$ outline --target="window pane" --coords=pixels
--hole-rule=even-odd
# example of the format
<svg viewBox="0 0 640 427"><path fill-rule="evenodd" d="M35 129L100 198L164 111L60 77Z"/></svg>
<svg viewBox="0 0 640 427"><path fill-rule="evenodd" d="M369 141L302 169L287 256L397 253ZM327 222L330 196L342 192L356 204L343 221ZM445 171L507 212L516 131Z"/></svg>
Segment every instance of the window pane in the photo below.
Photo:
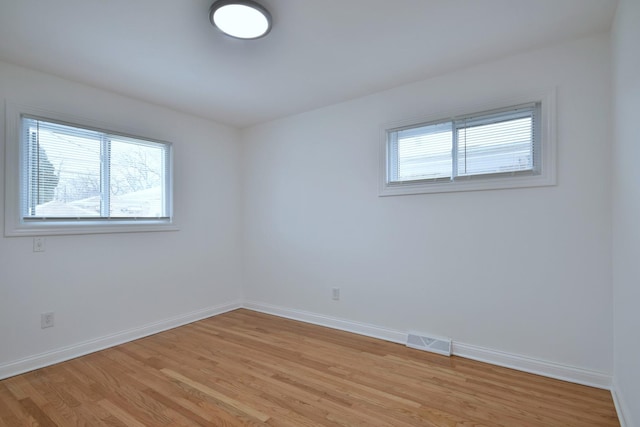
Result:
<svg viewBox="0 0 640 427"><path fill-rule="evenodd" d="M165 150L163 146L147 144L120 138L111 140L111 166L110 170L111 178L110 216L115 217L167 217L163 195Z"/></svg>
<svg viewBox="0 0 640 427"><path fill-rule="evenodd" d="M30 220L83 219L167 219L170 215L168 204L169 161L170 149L168 144L106 134L102 132L23 117L23 167L21 197L23 218Z"/></svg>
<svg viewBox="0 0 640 427"><path fill-rule="evenodd" d="M100 189L100 164L101 146L99 134L94 132L63 125L44 122L33 119L25 119L26 144L25 149L27 167L25 179L29 184L22 190L27 192L23 210L23 217L71 218L100 216Z"/></svg>
<svg viewBox="0 0 640 427"><path fill-rule="evenodd" d="M451 156L452 142L452 123L448 122L397 131L397 181L405 181L444 178L450 178L452 171L452 160Z"/></svg>
<svg viewBox="0 0 640 427"><path fill-rule="evenodd" d="M514 119L481 123L469 126L463 122L458 124L457 140L458 158L457 167L459 176L464 176L533 170L533 115L531 111L527 116Z"/></svg>

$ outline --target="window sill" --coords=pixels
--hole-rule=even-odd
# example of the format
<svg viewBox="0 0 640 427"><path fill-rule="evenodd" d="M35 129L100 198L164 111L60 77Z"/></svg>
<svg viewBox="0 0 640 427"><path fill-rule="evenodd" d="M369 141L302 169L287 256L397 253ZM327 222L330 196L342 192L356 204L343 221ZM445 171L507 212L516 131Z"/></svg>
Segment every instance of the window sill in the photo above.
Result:
<svg viewBox="0 0 640 427"><path fill-rule="evenodd" d="M379 189L379 196L389 196L438 193L469 191L476 191L535 187L548 186L552 186L556 184L555 173L546 175L524 176L484 178L478 178L470 180L456 181L434 181L428 182L422 181L398 183L394 184L386 183L382 183Z"/></svg>
<svg viewBox="0 0 640 427"><path fill-rule="evenodd" d="M172 223L148 221L149 222L129 222L105 223L88 221L83 223L73 222L37 223L22 224L15 227L5 227L5 237L32 236L63 235L95 234L118 233L154 232L173 231L179 231L178 227Z"/></svg>

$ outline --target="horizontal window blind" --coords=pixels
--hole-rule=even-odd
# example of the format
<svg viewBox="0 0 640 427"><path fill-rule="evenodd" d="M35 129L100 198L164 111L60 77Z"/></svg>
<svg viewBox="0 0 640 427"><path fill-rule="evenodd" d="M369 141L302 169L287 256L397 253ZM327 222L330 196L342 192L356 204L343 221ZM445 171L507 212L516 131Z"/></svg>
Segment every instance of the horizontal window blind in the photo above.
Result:
<svg viewBox="0 0 640 427"><path fill-rule="evenodd" d="M457 176L467 176L487 174L494 174L524 171L532 171L534 166L534 105L531 106L493 115L455 120L456 132L456 138L454 142L457 149Z"/></svg>
<svg viewBox="0 0 640 427"><path fill-rule="evenodd" d="M169 188L170 146L166 143L137 139L45 120L34 117L22 116L22 147L21 208L23 220L28 221L90 220L92 221L119 220L169 219L170 215Z"/></svg>
<svg viewBox="0 0 640 427"><path fill-rule="evenodd" d="M450 178L452 171L451 147L452 129L451 123L442 123L398 131L396 136L397 142L397 175L393 178L397 181L404 181L428 179Z"/></svg>
<svg viewBox="0 0 640 427"><path fill-rule="evenodd" d="M388 131L388 182L392 184L415 181L452 181L492 175L509 175L527 173L532 174L537 171L538 143L536 131L540 105L532 103L502 110L465 116L449 120Z"/></svg>

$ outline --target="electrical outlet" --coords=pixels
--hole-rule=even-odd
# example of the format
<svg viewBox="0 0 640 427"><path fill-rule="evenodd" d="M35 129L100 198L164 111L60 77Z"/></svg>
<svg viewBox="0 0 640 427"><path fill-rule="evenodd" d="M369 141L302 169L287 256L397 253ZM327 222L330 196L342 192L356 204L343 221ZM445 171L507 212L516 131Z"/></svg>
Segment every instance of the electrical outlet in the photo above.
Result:
<svg viewBox="0 0 640 427"><path fill-rule="evenodd" d="M45 250L45 244L46 242L44 237L34 237L33 242L33 252L44 252Z"/></svg>
<svg viewBox="0 0 640 427"><path fill-rule="evenodd" d="M340 300L340 289L338 288L332 288L332 299L335 300Z"/></svg>
<svg viewBox="0 0 640 427"><path fill-rule="evenodd" d="M41 327L42 329L49 328L54 326L54 314L53 312L49 312L47 313L42 313L41 316Z"/></svg>

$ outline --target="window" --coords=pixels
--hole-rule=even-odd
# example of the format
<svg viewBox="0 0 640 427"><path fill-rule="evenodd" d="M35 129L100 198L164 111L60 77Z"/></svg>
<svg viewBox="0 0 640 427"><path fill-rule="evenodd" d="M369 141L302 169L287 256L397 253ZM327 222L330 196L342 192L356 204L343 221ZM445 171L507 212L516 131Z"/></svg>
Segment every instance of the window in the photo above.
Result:
<svg viewBox="0 0 640 427"><path fill-rule="evenodd" d="M101 130L96 127L73 124L69 122L21 111L12 111L18 130L8 138L7 178L13 190L8 193L5 235L65 234L125 231L150 231L164 229L172 225L171 169L172 157L172 144ZM18 196L9 201L10 194Z"/></svg>
<svg viewBox="0 0 640 427"><path fill-rule="evenodd" d="M385 129L383 145L380 195L387 195L476 190L551 185L555 184L554 148L550 112L552 103L549 95L548 100L523 104L445 119L400 125Z"/></svg>

